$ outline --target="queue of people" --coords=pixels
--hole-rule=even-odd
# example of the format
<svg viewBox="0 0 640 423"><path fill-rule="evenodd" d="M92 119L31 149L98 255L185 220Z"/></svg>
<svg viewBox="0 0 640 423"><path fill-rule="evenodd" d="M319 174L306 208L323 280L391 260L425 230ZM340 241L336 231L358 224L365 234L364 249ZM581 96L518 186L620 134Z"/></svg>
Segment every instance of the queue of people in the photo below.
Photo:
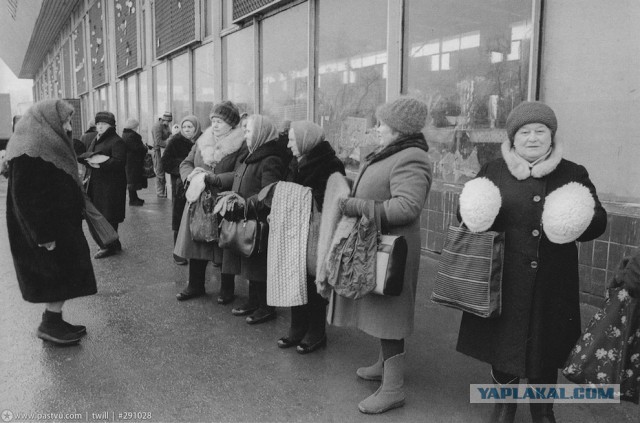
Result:
<svg viewBox="0 0 640 423"><path fill-rule="evenodd" d="M494 384L513 384L526 377L530 383L556 384L559 371L580 334L577 242L593 240L605 232L607 217L585 168L563 158L562 144L555 136L559 125L552 108L540 102L524 102L513 110L506 121L508 140L501 146L502 157L483 165L476 178L485 178L497 187L502 198L495 215L486 216L484 204L463 204L458 218L472 230L505 232L504 278L502 284L502 314L496 319L486 319L464 312L456 350L489 364ZM215 105L210 114L211 125L204 131L196 116L185 116L155 164L171 175L173 251L176 264L188 264L188 284L176 297L181 302L205 295L205 276L208 262L220 268L219 305L234 303L236 276L248 281L248 298L230 311L253 326L276 318L276 308L267 299L268 250L280 246L265 244L265 249L247 258L216 243L192 240L190 205L206 190L216 197L226 220L243 220L247 215L268 224L271 204L263 192L282 181L310 189L312 201L319 212L334 193L326 190L330 175L346 171L320 126L308 121L294 121L280 131L269 117L258 114L243 116L235 103L224 101ZM83 185L77 173L77 159L91 166L86 193L116 231L124 218L125 191L128 186L131 206L140 201L134 191L143 186L127 165L144 152L134 118L127 121L122 139L115 133L115 119L110 112L100 112L95 116L96 132L85 155L77 157L66 131L73 109L61 99L36 103L19 123L7 150L9 184L7 210L10 242L20 288L25 301L47 304L37 336L59 344L77 343L87 328L63 321L61 311L65 300L97 293L87 242L82 232ZM354 327L380 340L378 361L354 370L358 378L381 383L378 390L358 404L360 412L376 415L404 405L405 340L413 331L420 258L420 217L432 183L427 142L422 132L428 117L427 104L413 98L401 97L376 109L379 148L364 159L347 195L332 199L343 216L359 219L373 209L380 234L403 236L408 244L402 291L398 296L371 294L352 300L329 290L328 299L315 274L306 273L306 304L292 306L289 332L274 343L280 348L296 347L299 354L309 354L327 345L326 324ZM552 403L530 404L534 422L555 421ZM497 403L490 421L513 422L516 404ZM167 112L154 130L163 138L173 117ZM96 259L116 253L120 243L98 252ZM98 164L87 160L97 152L107 157ZM563 203L559 190L578 200ZM154 153L158 155L165 144L154 140ZM629 289L637 294L637 279ZM42 274L41 268L61 270ZM552 202L557 215L547 210Z"/></svg>

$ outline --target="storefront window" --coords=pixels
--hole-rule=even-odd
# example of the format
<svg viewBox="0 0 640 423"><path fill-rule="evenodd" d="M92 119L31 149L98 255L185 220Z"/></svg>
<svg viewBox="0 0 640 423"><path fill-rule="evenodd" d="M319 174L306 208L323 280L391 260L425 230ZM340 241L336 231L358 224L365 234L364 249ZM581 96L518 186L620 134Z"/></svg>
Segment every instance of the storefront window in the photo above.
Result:
<svg viewBox="0 0 640 423"><path fill-rule="evenodd" d="M127 118L126 113L125 106L126 102L125 93L125 84L124 80L116 82L117 88L117 110L115 113L117 126L120 132L123 128Z"/></svg>
<svg viewBox="0 0 640 423"><path fill-rule="evenodd" d="M128 104L127 108L128 112L127 117L132 117L138 119L138 104L137 81L137 74L135 74L127 79L127 98Z"/></svg>
<svg viewBox="0 0 640 423"><path fill-rule="evenodd" d="M184 117L192 113L189 86L189 54L185 53L177 57L172 60L172 111L177 124Z"/></svg>
<svg viewBox="0 0 640 423"><path fill-rule="evenodd" d="M194 113L199 119L203 129L209 126L209 115L215 98L214 93L214 63L213 58L214 50L213 43L209 43L195 50L194 77L194 86L195 108Z"/></svg>
<svg viewBox="0 0 640 423"><path fill-rule="evenodd" d="M327 138L333 145L339 156L348 166L357 164L361 157L373 149L377 142L373 127L375 123L375 110L378 105L385 102L387 75L387 0L328 0L319 2L318 55L316 103L316 121L324 127Z"/></svg>
<svg viewBox="0 0 640 423"><path fill-rule="evenodd" d="M486 3L467 0L454 0L450 2L407 0L405 4L405 31L403 91L426 102L430 109L429 123L424 132L430 147L430 154L435 178L448 182L462 183L474 177L484 163L498 156L500 143L507 139L504 128L506 117L515 106L528 98L530 50L533 35L532 12L532 0L522 0L507 2L491 1L491 7Z"/></svg>
<svg viewBox="0 0 640 423"><path fill-rule="evenodd" d="M261 113L271 116L278 123L287 120L291 121L307 119L308 50L308 5L303 4L287 10L263 21L262 26L262 67L262 108Z"/></svg>
<svg viewBox="0 0 640 423"><path fill-rule="evenodd" d="M149 97L147 77L147 71L139 72L140 107L140 116L139 114L140 128L139 133L141 134L143 141L147 142L148 138L148 132L150 127L155 120L150 112L150 110L147 106Z"/></svg>
<svg viewBox="0 0 640 423"><path fill-rule="evenodd" d="M154 117L159 117L163 112L168 111L168 98L167 75L167 66L166 62L164 62L153 68L153 82L154 104Z"/></svg>
<svg viewBox="0 0 640 423"><path fill-rule="evenodd" d="M232 101L238 105L242 111L249 113L254 113L254 73L253 68L254 64L253 59L254 52L253 39L253 27L249 27L229 35L223 38L223 77L224 79L223 86L225 90L224 98Z"/></svg>

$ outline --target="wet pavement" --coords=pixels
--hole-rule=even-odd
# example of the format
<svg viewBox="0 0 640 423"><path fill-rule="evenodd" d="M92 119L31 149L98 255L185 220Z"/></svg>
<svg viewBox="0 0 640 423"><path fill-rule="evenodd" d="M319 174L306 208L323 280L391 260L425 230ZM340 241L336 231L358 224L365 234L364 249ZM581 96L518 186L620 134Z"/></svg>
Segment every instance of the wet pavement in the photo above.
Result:
<svg viewBox="0 0 640 423"><path fill-rule="evenodd" d="M328 327L328 347L308 355L298 355L294 349L278 350L275 340L286 334L290 317L286 309L280 309L277 320L252 327L230 313L232 306L215 304L219 285L219 269L208 268L207 296L182 303L174 298L187 282L187 267L174 265L171 256L170 199L157 199L152 189L141 191L145 206L129 207L120 231L124 251L118 256L94 261L99 294L72 300L65 304L64 317L72 323L87 325L88 334L77 347L57 348L34 337L44 306L23 302L15 278L4 220L6 204L6 180L2 177L0 183L0 337L0 418L27 421L20 413L37 413L27 420L52 421L199 421L222 422L481 422L487 419L493 405L469 403L469 383L489 383L489 367L454 351L461 313L431 304L428 299L437 262L432 255L422 255L414 334L407 341L406 406L376 417L359 413L357 403L375 391L379 383L359 380L354 373L357 367L375 362L379 350L376 340L354 329ZM640 422L640 407L625 402L619 405L587 404L556 405L558 422ZM246 282L237 277L236 289L241 301L247 294ZM527 404L520 406L516 421L530 422ZM88 237L93 253L97 250L95 243Z"/></svg>

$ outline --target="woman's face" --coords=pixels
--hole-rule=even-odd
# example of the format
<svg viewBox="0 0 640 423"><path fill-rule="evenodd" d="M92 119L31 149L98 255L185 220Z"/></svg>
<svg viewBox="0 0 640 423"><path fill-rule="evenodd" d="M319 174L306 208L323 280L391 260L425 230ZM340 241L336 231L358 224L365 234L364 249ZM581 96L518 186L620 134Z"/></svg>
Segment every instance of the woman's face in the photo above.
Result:
<svg viewBox="0 0 640 423"><path fill-rule="evenodd" d="M394 141L398 138L400 134L396 131L383 122L380 122L376 129L379 140L380 145L386 146L387 145Z"/></svg>
<svg viewBox="0 0 640 423"><path fill-rule="evenodd" d="M549 151L552 142L551 131L547 126L541 123L530 123L519 128L514 137L514 146L516 153L531 163L544 155Z"/></svg>
<svg viewBox="0 0 640 423"><path fill-rule="evenodd" d="M64 131L67 132L67 133L72 131L71 119L71 115L63 124L62 126Z"/></svg>
<svg viewBox="0 0 640 423"><path fill-rule="evenodd" d="M249 118L244 121L246 121L246 125L244 130L245 138L248 148L251 148L253 140L253 120Z"/></svg>
<svg viewBox="0 0 640 423"><path fill-rule="evenodd" d="M213 133L217 136L225 135L233 129L229 124L222 119L218 117L212 117L211 120Z"/></svg>
<svg viewBox="0 0 640 423"><path fill-rule="evenodd" d="M194 136L195 132L195 127L192 122L188 121L184 121L182 124L181 130L184 137L190 139Z"/></svg>
<svg viewBox="0 0 640 423"><path fill-rule="evenodd" d="M288 142L287 147L291 150L294 157L299 158L301 154L300 153L297 146L294 129L290 129L288 133L288 137L289 141Z"/></svg>
<svg viewBox="0 0 640 423"><path fill-rule="evenodd" d="M98 136L102 135L107 129L111 127L112 126L105 122L99 122L97 123L96 124L96 129Z"/></svg>

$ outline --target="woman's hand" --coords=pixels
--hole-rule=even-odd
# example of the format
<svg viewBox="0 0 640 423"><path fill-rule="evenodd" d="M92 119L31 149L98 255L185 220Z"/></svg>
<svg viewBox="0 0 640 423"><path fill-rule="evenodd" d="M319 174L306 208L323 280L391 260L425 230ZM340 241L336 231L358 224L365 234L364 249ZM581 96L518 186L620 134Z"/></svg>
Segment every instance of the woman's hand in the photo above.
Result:
<svg viewBox="0 0 640 423"><path fill-rule="evenodd" d="M46 248L49 252L50 251L54 250L56 246L56 242L55 241L51 241L53 242L50 242L42 244L38 244L39 248L40 247Z"/></svg>
<svg viewBox="0 0 640 423"><path fill-rule="evenodd" d="M352 198L346 198L340 199L339 206L340 210L345 216L352 217L361 217L365 213L365 209L367 204L367 200L356 198L350 197Z"/></svg>

